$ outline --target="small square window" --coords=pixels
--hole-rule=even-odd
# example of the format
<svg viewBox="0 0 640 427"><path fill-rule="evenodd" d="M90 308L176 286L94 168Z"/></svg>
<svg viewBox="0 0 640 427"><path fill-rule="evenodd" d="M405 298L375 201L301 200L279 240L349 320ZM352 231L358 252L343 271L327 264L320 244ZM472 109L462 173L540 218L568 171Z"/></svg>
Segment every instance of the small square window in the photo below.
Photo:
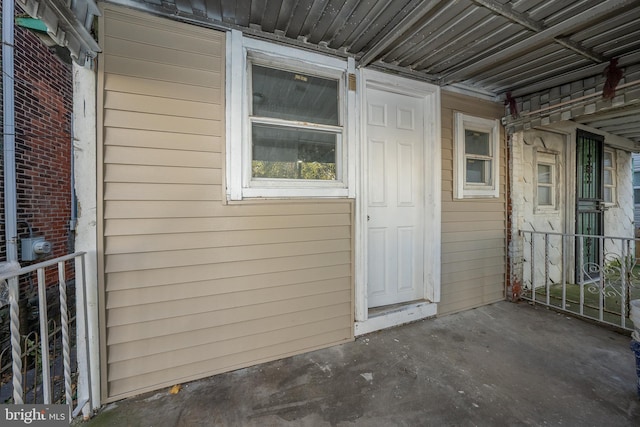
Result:
<svg viewBox="0 0 640 427"><path fill-rule="evenodd" d="M470 185L476 184L487 185L491 185L491 160L487 160L477 159L467 157L466 162L466 183Z"/></svg>
<svg viewBox="0 0 640 427"><path fill-rule="evenodd" d="M553 192L551 187L547 186L538 186L538 206L553 206Z"/></svg>
<svg viewBox="0 0 640 427"><path fill-rule="evenodd" d="M490 137L490 133L476 131L465 129L465 153L468 155L491 156Z"/></svg>
<svg viewBox="0 0 640 427"><path fill-rule="evenodd" d="M456 183L453 195L457 198L488 197L498 197L498 168L499 164L498 149L499 139L498 121L469 116L461 113L455 113L455 141L454 145L456 156Z"/></svg>

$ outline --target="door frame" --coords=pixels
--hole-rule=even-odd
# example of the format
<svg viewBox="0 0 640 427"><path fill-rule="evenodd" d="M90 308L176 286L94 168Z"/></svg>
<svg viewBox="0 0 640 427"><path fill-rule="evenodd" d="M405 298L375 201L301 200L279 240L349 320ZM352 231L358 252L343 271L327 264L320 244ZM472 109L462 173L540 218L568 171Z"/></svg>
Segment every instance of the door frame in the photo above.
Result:
<svg viewBox="0 0 640 427"><path fill-rule="evenodd" d="M355 219L356 224L355 257L355 320L354 334L358 335L431 316L436 315L436 304L440 299L441 259L441 123L440 88L428 83L392 75L368 69L360 70L360 94L359 98L360 124L356 206ZM367 210L368 202L367 185L368 167L367 126L366 122L367 88L372 88L420 98L423 104L424 120L424 147L423 152L425 169L424 178L424 234L422 239L424 246L424 272L423 281L425 301L407 305L373 318L368 316L367 275L368 243L367 234Z"/></svg>

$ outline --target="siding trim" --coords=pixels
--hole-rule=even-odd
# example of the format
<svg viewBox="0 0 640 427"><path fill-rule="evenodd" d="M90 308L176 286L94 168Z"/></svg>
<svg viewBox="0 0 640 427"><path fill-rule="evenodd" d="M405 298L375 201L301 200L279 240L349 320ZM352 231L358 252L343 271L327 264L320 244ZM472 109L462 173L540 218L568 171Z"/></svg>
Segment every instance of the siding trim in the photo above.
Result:
<svg viewBox="0 0 640 427"><path fill-rule="evenodd" d="M104 62L99 54L97 62L98 66L97 74L97 104L96 108L97 126L96 132L97 136L97 162L96 167L97 181L97 211L96 215L97 223L97 244L98 284L99 306L98 310L99 316L100 356L100 380L101 402L106 402L108 398L108 376L106 356L107 348L106 305L104 301L105 289L105 268L104 249L105 245L104 230L104 191L103 187L104 175L104 155L103 151L105 134L104 121L104 109L99 106L104 105L104 95L105 79ZM105 3L99 3L100 15L98 19L98 28L104 28L105 20ZM101 30L98 35L99 44L102 46L104 42L104 35Z"/></svg>

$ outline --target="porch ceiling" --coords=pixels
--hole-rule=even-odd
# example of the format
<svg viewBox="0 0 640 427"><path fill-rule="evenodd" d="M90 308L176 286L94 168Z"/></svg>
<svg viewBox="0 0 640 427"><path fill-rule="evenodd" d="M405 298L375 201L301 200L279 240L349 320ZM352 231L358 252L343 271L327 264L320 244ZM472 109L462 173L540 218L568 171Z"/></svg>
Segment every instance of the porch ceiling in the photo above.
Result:
<svg viewBox="0 0 640 427"><path fill-rule="evenodd" d="M382 69L447 86L456 85L501 100L509 93L520 98L593 77L601 77L610 60L615 58L623 70L640 68L640 2L636 0L456 0L158 0L110 0L117 3L208 26L239 29L248 34L335 55L355 57L359 65ZM615 133L624 130L622 135L640 145L640 104L626 100L617 108L609 108L605 117L572 117L577 121Z"/></svg>
<svg viewBox="0 0 640 427"><path fill-rule="evenodd" d="M543 118L548 121L571 119L627 138L640 150L640 0L281 0L105 0L114 3L208 27L241 30L246 34L334 55L354 57L360 67L372 67L450 87L456 86L502 101L510 94L518 106L535 105L545 109L545 104L568 104L571 112ZM70 49L74 55L94 56L100 49L87 34L93 15L93 0L75 1L82 6L75 9L60 0L18 0L32 16L44 19L54 40ZM605 82L604 71L613 58L623 73L619 84L625 86L625 93L604 105L593 95L601 92ZM535 119L525 123L521 120L513 129L535 125ZM592 105L583 105L585 97L593 99ZM572 109L576 98L583 104Z"/></svg>

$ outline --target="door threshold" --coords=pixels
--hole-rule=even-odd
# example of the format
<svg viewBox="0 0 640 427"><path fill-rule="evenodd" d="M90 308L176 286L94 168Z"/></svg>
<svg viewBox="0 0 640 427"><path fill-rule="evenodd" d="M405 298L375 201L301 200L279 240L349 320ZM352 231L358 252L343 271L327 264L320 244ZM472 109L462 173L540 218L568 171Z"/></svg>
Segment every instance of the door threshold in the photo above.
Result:
<svg viewBox="0 0 640 427"><path fill-rule="evenodd" d="M421 300L405 303L373 308L368 310L368 319L365 321L356 321L354 325L354 336L360 336L372 332L435 316L437 313L437 304L426 300Z"/></svg>

